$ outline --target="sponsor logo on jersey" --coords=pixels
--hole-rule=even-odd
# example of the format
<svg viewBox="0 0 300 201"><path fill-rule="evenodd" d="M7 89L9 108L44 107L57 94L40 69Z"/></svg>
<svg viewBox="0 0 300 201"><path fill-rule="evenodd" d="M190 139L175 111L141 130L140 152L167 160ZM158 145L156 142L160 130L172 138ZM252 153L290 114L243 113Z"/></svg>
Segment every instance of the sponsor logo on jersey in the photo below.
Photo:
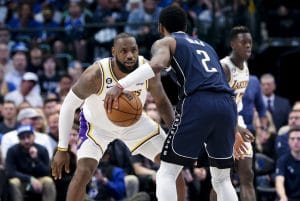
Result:
<svg viewBox="0 0 300 201"><path fill-rule="evenodd" d="M106 84L111 84L112 82L112 78L106 78Z"/></svg>

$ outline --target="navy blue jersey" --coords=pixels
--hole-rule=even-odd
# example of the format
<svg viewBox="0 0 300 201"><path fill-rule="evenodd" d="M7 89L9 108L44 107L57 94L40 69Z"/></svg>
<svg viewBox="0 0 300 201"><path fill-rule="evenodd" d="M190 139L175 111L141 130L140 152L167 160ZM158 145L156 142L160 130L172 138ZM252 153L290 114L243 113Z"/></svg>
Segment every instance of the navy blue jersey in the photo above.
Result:
<svg viewBox="0 0 300 201"><path fill-rule="evenodd" d="M234 95L232 90L227 83L226 78L218 57L216 53L212 47L208 44L198 39L195 39L182 32L171 33L176 40L176 49L175 54L172 58L171 63L172 68L175 72L177 80L177 84L179 85L179 98L181 99L197 91L202 91L227 92Z"/></svg>

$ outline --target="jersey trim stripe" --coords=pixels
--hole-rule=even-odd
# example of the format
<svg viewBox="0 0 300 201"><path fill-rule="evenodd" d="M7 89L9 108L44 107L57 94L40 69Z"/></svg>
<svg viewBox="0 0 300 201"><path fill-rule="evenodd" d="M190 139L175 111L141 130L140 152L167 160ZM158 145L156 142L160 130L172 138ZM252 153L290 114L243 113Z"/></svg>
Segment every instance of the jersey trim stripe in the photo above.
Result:
<svg viewBox="0 0 300 201"><path fill-rule="evenodd" d="M102 64L99 62L97 62L99 66L99 68L101 72L102 79L100 80L102 80L101 87L98 92L97 95L100 95L102 92L104 88L104 79L105 75L104 77L104 72Z"/></svg>
<svg viewBox="0 0 300 201"><path fill-rule="evenodd" d="M176 67L180 72L183 80L181 81L183 82L182 85L183 85L182 87L184 95L187 96L186 88L185 83L186 85L186 80L185 75L182 69L182 68L177 61L175 57L176 56L173 56L173 61L176 63ZM180 97L180 94L179 95Z"/></svg>
<svg viewBox="0 0 300 201"><path fill-rule="evenodd" d="M154 137L158 135L159 135L160 131L160 127L158 123L157 125L157 129L156 130L145 137L138 143L136 145L135 144L131 150L132 153L135 151L141 146L149 140Z"/></svg>
<svg viewBox="0 0 300 201"><path fill-rule="evenodd" d="M102 154L104 153L103 149L99 143L98 144L94 136L93 135L94 128L93 127L90 123L88 123L88 127L89 131L88 130L87 136L97 145L98 145L101 150Z"/></svg>
<svg viewBox="0 0 300 201"><path fill-rule="evenodd" d="M111 66L112 60L113 59L109 59L108 64L109 66L109 70L113 79L116 81L114 82L118 82L118 80L115 75L112 69L112 64Z"/></svg>

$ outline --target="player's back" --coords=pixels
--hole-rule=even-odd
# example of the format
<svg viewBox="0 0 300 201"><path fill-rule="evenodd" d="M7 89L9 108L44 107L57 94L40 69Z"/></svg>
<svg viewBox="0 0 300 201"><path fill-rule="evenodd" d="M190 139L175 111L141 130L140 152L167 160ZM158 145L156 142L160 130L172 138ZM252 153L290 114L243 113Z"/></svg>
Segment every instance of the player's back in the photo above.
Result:
<svg viewBox="0 0 300 201"><path fill-rule="evenodd" d="M208 91L223 92L233 94L232 90L226 81L225 75L222 68L217 55L214 49L208 44L198 39L195 39L182 32L177 32L172 34L176 41L176 49L171 62L171 65L176 74L178 84L180 88L180 98L190 95L196 91Z"/></svg>

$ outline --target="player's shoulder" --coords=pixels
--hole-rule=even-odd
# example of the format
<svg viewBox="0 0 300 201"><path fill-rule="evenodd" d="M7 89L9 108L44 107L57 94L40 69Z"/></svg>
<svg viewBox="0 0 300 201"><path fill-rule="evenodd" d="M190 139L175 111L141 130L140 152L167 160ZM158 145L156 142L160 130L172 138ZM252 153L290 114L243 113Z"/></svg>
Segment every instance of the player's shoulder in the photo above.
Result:
<svg viewBox="0 0 300 201"><path fill-rule="evenodd" d="M220 63L223 64L228 64L230 61L229 56L227 56L223 57L221 60L220 58Z"/></svg>
<svg viewBox="0 0 300 201"><path fill-rule="evenodd" d="M101 78L103 74L102 70L101 63L97 62L95 62L92 64L88 67L87 67L81 76L81 80L86 82L90 82L96 79L97 79Z"/></svg>

